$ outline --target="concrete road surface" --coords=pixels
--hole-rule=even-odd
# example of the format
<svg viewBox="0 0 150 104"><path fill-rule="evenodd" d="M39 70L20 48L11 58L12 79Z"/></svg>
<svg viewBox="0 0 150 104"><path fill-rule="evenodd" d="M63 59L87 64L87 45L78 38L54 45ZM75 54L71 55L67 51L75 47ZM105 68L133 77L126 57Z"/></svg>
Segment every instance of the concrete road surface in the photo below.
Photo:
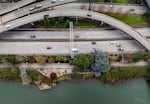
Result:
<svg viewBox="0 0 150 104"><path fill-rule="evenodd" d="M7 23L5 26L0 26L0 33L23 25L29 23L39 20L43 19L44 14L49 16L49 18L63 16L70 16L77 17L75 16L86 18L93 19L98 21L102 21L123 31L127 33L132 37L138 41L140 43L149 51L150 51L150 41L145 38L142 34L138 32L134 29L126 24L118 20L106 15L99 13L85 10L77 9L64 9L60 10L46 11L45 12L37 13L27 16L17 19ZM7 27L8 26L10 27Z"/></svg>
<svg viewBox="0 0 150 104"><path fill-rule="evenodd" d="M69 29L65 29L67 30L58 30L54 31L56 30L46 31L47 30L43 31L38 30L36 31L8 31L0 34L0 39L2 40L6 40L6 39L11 41L12 40L20 39L25 40L49 40L47 39L52 40L52 39L56 40L61 39L69 40L70 36ZM117 39L115 40L120 39L126 39L131 38L130 36L123 32L119 30L108 30L100 29L96 28L98 29L74 29L73 35L74 33L74 39L79 40L84 40L82 39L89 40L110 40ZM149 37L150 37L150 27L147 27L143 28L136 28L135 27L136 31L140 32L140 33L144 35L142 36ZM34 35L34 36L36 37L32 38L30 37Z"/></svg>
<svg viewBox="0 0 150 104"><path fill-rule="evenodd" d="M0 15L4 14L19 8L26 5L31 3L37 0L21 0L21 1L14 3L13 3L10 5L1 7L0 10Z"/></svg>
<svg viewBox="0 0 150 104"><path fill-rule="evenodd" d="M32 4L28 6L25 6L25 7L18 9L20 10L13 11L7 14L2 16L1 19L1 24L15 19L26 15L30 15L32 13L36 13L34 12L40 11L46 8L55 6L60 5L64 5L64 4L76 1L78 0L67 0L61 1L63 0L57 0L56 3L51 3L51 1L49 0L46 0ZM36 6L37 5L39 5L40 3L41 7L36 9L30 10L30 8L32 8Z"/></svg>
<svg viewBox="0 0 150 104"><path fill-rule="evenodd" d="M8 54L25 55L59 55L69 55L70 53L70 42L0 42L0 54ZM74 45L75 48L78 48L78 52L75 53L77 54L84 53L88 53L93 52L93 50L94 48L98 50L105 51L109 53L131 53L135 52L144 51L144 47L140 45L137 41L133 40L118 40L120 41L115 41L115 44L111 44L110 41L97 41L95 45L92 44L91 41L81 42L75 42ZM118 51L118 46L117 48L116 44L121 44L122 46L120 47L124 48L124 51ZM47 47L51 47L51 49L47 49Z"/></svg>

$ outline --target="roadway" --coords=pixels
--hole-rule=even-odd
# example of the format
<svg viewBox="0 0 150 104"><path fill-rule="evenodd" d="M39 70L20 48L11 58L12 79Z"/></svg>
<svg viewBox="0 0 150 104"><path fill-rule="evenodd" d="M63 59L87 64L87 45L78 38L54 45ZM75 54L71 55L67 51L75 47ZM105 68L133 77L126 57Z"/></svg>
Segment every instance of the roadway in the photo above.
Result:
<svg viewBox="0 0 150 104"><path fill-rule="evenodd" d="M29 5L19 9L19 10L14 11L2 16L1 17L1 24L2 24L15 19L26 15L29 15L38 11L40 11L47 8L56 6L61 5L68 3L74 2L78 0L63 0L65 1L60 0L62 1L58 0L55 2L57 3L51 3L51 1L49 0L45 0L43 1ZM35 7L36 5L40 4L42 5L42 7L35 9L31 11L30 8Z"/></svg>
<svg viewBox="0 0 150 104"><path fill-rule="evenodd" d="M7 13L16 9L20 9L19 8L31 3L37 0L22 0L20 1L19 1L15 3L11 3L11 4L6 6L2 6L0 9L0 15Z"/></svg>
<svg viewBox="0 0 150 104"><path fill-rule="evenodd" d="M125 32L140 43L149 51L150 51L150 41L145 38L142 34L138 32L134 29L126 24L118 20L106 15L99 13L91 11L84 10L78 9L61 9L63 10L58 10L48 11L37 13L27 16L11 21L6 24L6 25L10 25L10 27L3 26L5 25L0 26L0 33L2 33L2 32L10 30L20 26L24 25L28 23L33 23L31 22L37 21L43 19L44 15L48 15L49 17L47 18L60 17L58 16L80 17L91 19L97 20L98 21L102 21L121 30Z"/></svg>
<svg viewBox="0 0 150 104"><path fill-rule="evenodd" d="M113 4L113 7L111 8L109 3L92 3L91 6L91 10L93 10L106 13L110 13L110 12L114 13L127 14L127 13L133 15L142 15L149 10L144 6L146 5L139 5L127 4L129 5L123 4ZM62 9L69 8L76 9L80 9L82 8L88 10L89 8L89 4L87 3L71 3L67 4L59 6L53 7L53 9Z"/></svg>
<svg viewBox="0 0 150 104"><path fill-rule="evenodd" d="M38 40L53 41L58 40L62 41L65 40L69 40L70 36L69 31L68 29L56 30L48 30L50 31L42 30L40 31L39 29L35 31L34 29L28 29L32 31L16 31L18 30L8 31L0 34L0 39L4 41L7 40L11 41L24 40L30 40L28 41ZM131 38L130 36L125 33L119 30L108 30L104 28L98 29L98 28L96 29L74 29L74 36L78 36L75 39L79 41L80 40L112 40L123 39L127 39ZM145 37L149 37L150 39L150 27L144 28L135 28L136 30L137 31L141 33ZM34 34L35 38L31 38Z"/></svg>
<svg viewBox="0 0 150 104"><path fill-rule="evenodd" d="M6 55L10 54L21 55L69 55L70 53L70 42L44 42L40 41L38 42L19 42L9 42L5 41L7 42L0 42L0 48L1 46L0 53L1 54ZM95 45L92 44L91 41L79 42L74 42L74 47L77 48L78 48L78 52L75 54L84 54L93 52L93 50L94 48L98 50L104 51L113 54L132 53L144 51L146 50L136 41L134 40L115 40L116 44L121 44L122 46L120 47L124 48L124 51L118 51L118 46L117 48L115 44L111 44L110 41L97 41ZM52 49L47 49L47 47L52 47Z"/></svg>
<svg viewBox="0 0 150 104"><path fill-rule="evenodd" d="M19 9L19 10L14 11L2 16L1 17L1 22L4 23L20 17L31 14L32 13L36 12L40 10L42 10L49 7L53 7L53 9L63 9L68 8L77 9L81 9L84 4L84 9L87 9L88 11L89 4L87 3L70 3L76 1L78 0L72 0L58 1L55 3L51 3L50 0L45 0L47 1L44 1L33 4L30 5ZM110 5L109 4L99 3L92 3L92 10L99 11L100 11L99 9L102 7L104 8L102 9L101 10L101 12L109 13L109 12L125 14L127 13L130 14L142 15L147 11L148 11L146 7L139 5L118 5L114 4L112 9L111 7L110 9ZM36 7L34 6L38 4L42 4L42 7L34 10L32 11L29 10L29 8L34 7ZM65 3L65 4L65 5L61 5L63 4ZM132 10L134 9L134 11L130 11ZM68 3L70 4L66 4L66 3Z"/></svg>

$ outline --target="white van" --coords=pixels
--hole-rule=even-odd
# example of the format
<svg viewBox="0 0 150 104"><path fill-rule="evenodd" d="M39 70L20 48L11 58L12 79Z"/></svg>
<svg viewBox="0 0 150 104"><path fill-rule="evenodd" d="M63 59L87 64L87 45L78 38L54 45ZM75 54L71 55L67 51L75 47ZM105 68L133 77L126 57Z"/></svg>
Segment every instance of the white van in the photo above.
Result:
<svg viewBox="0 0 150 104"><path fill-rule="evenodd" d="M71 51L74 52L78 52L78 49L76 48L72 48Z"/></svg>

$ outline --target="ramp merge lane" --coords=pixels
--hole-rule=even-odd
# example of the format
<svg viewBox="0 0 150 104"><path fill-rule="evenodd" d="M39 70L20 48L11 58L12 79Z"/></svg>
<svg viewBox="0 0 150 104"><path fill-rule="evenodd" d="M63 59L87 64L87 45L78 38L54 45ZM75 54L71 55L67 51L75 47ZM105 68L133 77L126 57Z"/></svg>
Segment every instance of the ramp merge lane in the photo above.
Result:
<svg viewBox="0 0 150 104"><path fill-rule="evenodd" d="M29 5L30 6L26 6L22 8L19 9L21 10L16 10L7 14L2 16L1 19L1 24L15 19L26 15L31 15L29 14L34 13L41 10L51 7L65 4L77 1L78 0L58 0L54 3L53 4L50 0L46 0L44 1L43 1ZM41 5L41 7L36 9L31 10L31 8L35 7L37 5Z"/></svg>
<svg viewBox="0 0 150 104"><path fill-rule="evenodd" d="M3 7L0 8L0 15L4 14L19 8L26 5L31 3L37 0L22 0L20 1L15 3L11 3L10 5Z"/></svg>

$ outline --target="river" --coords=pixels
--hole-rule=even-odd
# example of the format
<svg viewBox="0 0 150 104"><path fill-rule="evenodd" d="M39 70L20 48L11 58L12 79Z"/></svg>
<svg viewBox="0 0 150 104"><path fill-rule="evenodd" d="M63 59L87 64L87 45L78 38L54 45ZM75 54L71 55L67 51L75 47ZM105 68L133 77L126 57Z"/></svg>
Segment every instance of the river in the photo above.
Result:
<svg viewBox="0 0 150 104"><path fill-rule="evenodd" d="M119 84L111 85L107 85L95 80L89 80L82 83L81 83L62 82L54 88L50 90L42 91L37 90L34 86L26 86L19 84L21 83L5 82L0 82L0 104L150 104L150 82L140 79L135 79L137 80L133 80L126 82L124 82Z"/></svg>

